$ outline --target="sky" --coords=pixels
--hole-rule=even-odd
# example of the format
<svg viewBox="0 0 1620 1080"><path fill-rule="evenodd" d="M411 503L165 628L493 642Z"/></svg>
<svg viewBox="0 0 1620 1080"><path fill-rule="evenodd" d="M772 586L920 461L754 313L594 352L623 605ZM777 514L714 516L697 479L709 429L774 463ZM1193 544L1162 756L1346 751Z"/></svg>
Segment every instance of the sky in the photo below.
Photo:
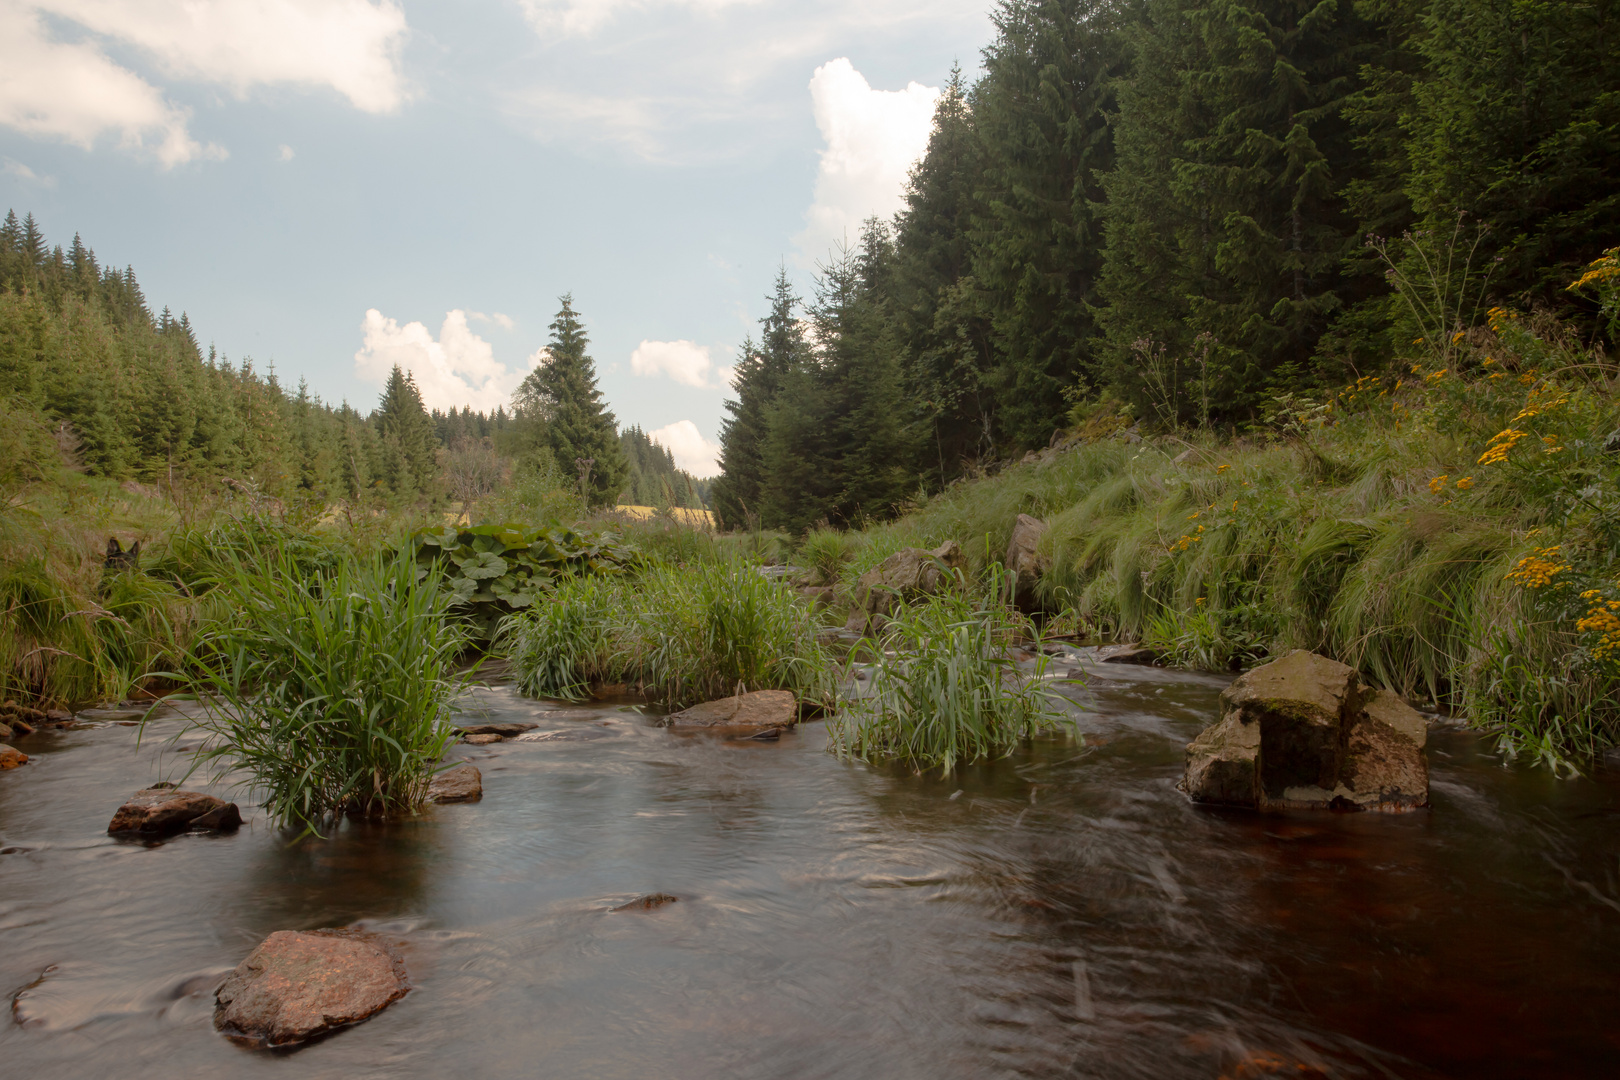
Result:
<svg viewBox="0 0 1620 1080"><path fill-rule="evenodd" d="M570 294L589 331L602 389L621 425L640 424L696 474L711 475L730 369L744 337L755 332L779 266L805 294L834 244L856 238L861 220L899 209L908 169L925 148L934 102L954 62L971 77L993 32L985 0L0 0L0 203L36 217L53 245L81 234L105 265L134 265L150 305L188 314L203 344L323 397L370 409L394 363L412 371L429 407L493 410L541 358L560 295Z"/></svg>

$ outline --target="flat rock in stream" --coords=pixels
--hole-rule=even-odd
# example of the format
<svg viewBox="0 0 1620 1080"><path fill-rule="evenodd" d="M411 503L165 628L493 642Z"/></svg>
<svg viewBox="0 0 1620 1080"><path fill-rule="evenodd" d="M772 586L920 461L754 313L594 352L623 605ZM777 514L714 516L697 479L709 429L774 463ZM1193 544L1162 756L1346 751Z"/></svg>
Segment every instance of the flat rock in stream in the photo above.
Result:
<svg viewBox="0 0 1620 1080"><path fill-rule="evenodd" d="M1099 663L1147 666L1159 666L1162 661L1162 654L1155 649L1139 646L1124 646L1105 651L1099 658Z"/></svg>
<svg viewBox="0 0 1620 1080"><path fill-rule="evenodd" d="M475 766L464 762L437 773L431 780L428 793L428 800L437 803L452 803L478 801L482 796L481 773Z"/></svg>
<svg viewBox="0 0 1620 1080"><path fill-rule="evenodd" d="M642 896L623 904L613 907L610 911L617 912L640 911L650 911L674 903L678 902L678 898L668 894L654 893Z"/></svg>
<svg viewBox="0 0 1620 1080"><path fill-rule="evenodd" d="M793 693L777 690L764 690L710 701L667 716L661 721L662 725L680 730L719 730L757 733L791 727L798 721L798 705Z"/></svg>
<svg viewBox="0 0 1620 1080"><path fill-rule="evenodd" d="M1355 670L1321 656L1298 650L1237 678L1221 695L1223 717L1189 744L1183 789L1196 801L1265 809L1317 809L1402 811L1428 805L1428 766L1422 752L1427 730L1423 717L1392 692L1362 686Z"/></svg>
<svg viewBox="0 0 1620 1080"><path fill-rule="evenodd" d="M457 725L457 729L465 736L478 735L495 735L505 738L514 737L535 729L540 725L535 723L513 722Z"/></svg>
<svg viewBox="0 0 1620 1080"><path fill-rule="evenodd" d="M234 832L243 822L237 805L207 794L180 790L169 784L162 784L135 793L115 814L108 827L108 834L148 837L172 836L187 831Z"/></svg>
<svg viewBox="0 0 1620 1080"><path fill-rule="evenodd" d="M216 992L215 1027L230 1035L267 1046L289 1046L367 1019L407 993L410 987L402 957L378 935L350 929L325 929L304 932L282 931L271 934L231 974Z"/></svg>
<svg viewBox="0 0 1620 1080"><path fill-rule="evenodd" d="M0 771L8 770L19 767L29 760L28 756L8 745L0 744Z"/></svg>

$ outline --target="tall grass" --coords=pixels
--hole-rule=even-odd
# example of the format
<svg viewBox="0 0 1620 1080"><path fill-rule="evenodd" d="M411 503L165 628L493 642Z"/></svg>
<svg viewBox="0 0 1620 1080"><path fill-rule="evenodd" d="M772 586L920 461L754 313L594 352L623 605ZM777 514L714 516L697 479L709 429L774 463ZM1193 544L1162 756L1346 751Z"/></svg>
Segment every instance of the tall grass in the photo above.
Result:
<svg viewBox="0 0 1620 1080"><path fill-rule="evenodd" d="M314 833L336 814L386 815L409 811L426 797L428 784L454 732L449 723L451 704L462 684L451 672L466 643L462 630L446 621L446 599L432 582L419 580L413 561L382 553L340 561L327 576L305 576L290 552L266 562L229 561L218 584L234 610L229 622L203 635L197 647L207 662L183 675L186 688L202 707L196 726L207 734L195 764L244 774L239 783L261 798L274 822Z"/></svg>
<svg viewBox="0 0 1620 1080"><path fill-rule="evenodd" d="M940 766L948 775L957 763L1006 755L1037 733L1064 728L1071 723L1041 679L1047 658L1040 656L1030 677L1020 672L1012 651L1029 630L1022 617L996 604L975 600L960 590L938 594L894 613L878 640L864 643L878 656L868 694L846 701L829 722L830 748L839 755L867 760L892 759L921 770Z"/></svg>
<svg viewBox="0 0 1620 1080"><path fill-rule="evenodd" d="M533 695L575 700L588 696L592 683L637 683L651 698L676 709L745 690L783 689L808 702L831 703L835 681L831 656L818 639L820 628L812 610L789 589L762 576L754 563L735 558L688 566L656 565L637 577L610 583L577 578L562 582L552 596L506 622L502 636L522 690Z"/></svg>

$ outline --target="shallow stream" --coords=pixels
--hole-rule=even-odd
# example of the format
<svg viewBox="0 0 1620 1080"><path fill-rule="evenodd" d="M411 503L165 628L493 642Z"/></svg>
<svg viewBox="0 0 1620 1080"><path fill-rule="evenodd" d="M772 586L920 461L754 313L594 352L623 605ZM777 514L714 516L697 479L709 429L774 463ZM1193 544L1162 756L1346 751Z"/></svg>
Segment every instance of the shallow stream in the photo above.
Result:
<svg viewBox="0 0 1620 1080"><path fill-rule="evenodd" d="M945 780L841 762L826 753L824 725L811 722L774 744L671 735L622 702L576 707L526 701L502 686L477 692L476 716L539 723L549 738L459 749L484 772L482 802L438 807L407 823L346 825L329 840L289 844L246 805L249 825L232 837L187 836L154 846L110 840L104 827L126 795L177 771L157 732L108 724L27 738L30 765L0 776L0 984L12 1012L0 1025L0 1076L24 1078L354 1077L763 1078L1122 1077L1614 1077L1620 1069L1620 781L1557 781L1544 770L1504 766L1477 735L1449 728L1430 732L1433 810L1409 815L1258 815L1193 807L1175 790L1188 740L1215 715L1221 678L1088 662L1082 649L1058 665L1091 671L1080 717L1085 745L1056 738ZM241 1050L211 1029L212 987L268 932L358 923L398 941L416 989L373 1020L288 1055ZM655 890L680 901L646 913L608 909Z"/></svg>

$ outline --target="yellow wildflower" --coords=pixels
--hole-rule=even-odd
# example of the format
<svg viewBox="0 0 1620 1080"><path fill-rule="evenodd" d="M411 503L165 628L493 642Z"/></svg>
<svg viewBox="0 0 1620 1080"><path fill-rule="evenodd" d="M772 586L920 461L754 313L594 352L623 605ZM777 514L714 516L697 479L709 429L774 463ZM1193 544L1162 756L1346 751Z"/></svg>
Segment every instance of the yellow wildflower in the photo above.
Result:
<svg viewBox="0 0 1620 1080"><path fill-rule="evenodd" d="M1456 487L1461 490L1470 490L1474 485L1474 481L1472 477L1459 478L1456 483Z"/></svg>
<svg viewBox="0 0 1620 1080"><path fill-rule="evenodd" d="M1493 437L1488 448L1480 457L1477 463L1483 465L1496 464L1505 461L1513 447L1521 440L1528 436L1528 432L1507 428Z"/></svg>
<svg viewBox="0 0 1620 1080"><path fill-rule="evenodd" d="M1429 486L1432 493L1438 494L1449 478L1448 474L1435 477L1430 481Z"/></svg>
<svg viewBox="0 0 1620 1080"><path fill-rule="evenodd" d="M1514 569L1505 576L1504 580L1515 581L1526 588L1537 589L1550 585L1557 575L1570 569L1569 564L1560 564L1560 546L1556 545L1551 547L1536 549L1517 563Z"/></svg>

